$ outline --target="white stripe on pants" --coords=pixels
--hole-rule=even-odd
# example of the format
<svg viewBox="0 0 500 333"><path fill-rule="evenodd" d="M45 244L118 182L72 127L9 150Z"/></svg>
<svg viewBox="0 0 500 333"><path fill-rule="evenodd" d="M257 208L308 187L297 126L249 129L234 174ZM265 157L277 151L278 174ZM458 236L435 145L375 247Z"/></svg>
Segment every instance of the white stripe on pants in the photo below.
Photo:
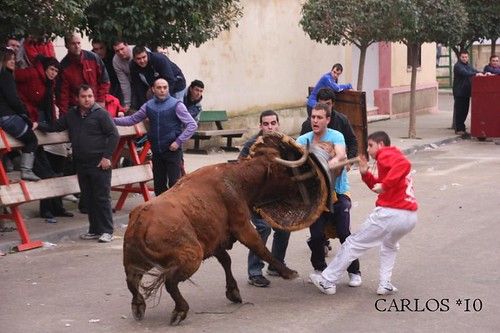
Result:
<svg viewBox="0 0 500 333"><path fill-rule="evenodd" d="M381 251L380 281L390 281L399 245L398 241L415 227L417 220L417 215L416 211L397 209L382 207L376 207L364 223L359 231L349 236L343 244L337 254L329 265L322 273L323 278L335 284L341 279L343 274L352 261L358 258L369 249L380 245Z"/></svg>

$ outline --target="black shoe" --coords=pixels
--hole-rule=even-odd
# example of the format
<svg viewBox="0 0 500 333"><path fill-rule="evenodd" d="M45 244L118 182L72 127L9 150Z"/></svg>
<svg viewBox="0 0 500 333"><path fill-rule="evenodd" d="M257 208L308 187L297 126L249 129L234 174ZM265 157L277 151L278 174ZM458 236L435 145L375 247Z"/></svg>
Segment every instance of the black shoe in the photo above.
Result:
<svg viewBox="0 0 500 333"><path fill-rule="evenodd" d="M66 217L74 217L74 214L68 211L63 211L63 212L55 214L55 216Z"/></svg>
<svg viewBox="0 0 500 333"><path fill-rule="evenodd" d="M256 276L250 276L248 279L248 283L257 287L266 287L270 285L270 281L262 275L258 275Z"/></svg>
<svg viewBox="0 0 500 333"><path fill-rule="evenodd" d="M52 213L48 212L40 214L41 217L47 219L53 219L54 217L54 215Z"/></svg>
<svg viewBox="0 0 500 333"><path fill-rule="evenodd" d="M88 214L88 210L83 208L82 208L78 210L80 211L80 213L84 214Z"/></svg>

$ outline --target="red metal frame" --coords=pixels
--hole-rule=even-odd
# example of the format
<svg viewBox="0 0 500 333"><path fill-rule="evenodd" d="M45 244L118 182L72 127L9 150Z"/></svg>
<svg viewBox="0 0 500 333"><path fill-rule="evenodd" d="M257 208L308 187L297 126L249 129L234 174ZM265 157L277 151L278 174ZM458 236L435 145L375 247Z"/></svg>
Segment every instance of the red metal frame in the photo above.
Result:
<svg viewBox="0 0 500 333"><path fill-rule="evenodd" d="M14 221L20 237L22 244L18 245L17 248L20 251L24 251L40 247L42 246L42 241L38 240L34 241L31 240L22 215L19 208L20 204L7 207L12 212L8 213L0 214L0 219L9 219ZM0 138L4 143L6 148L1 150L0 151L0 158L2 158L5 153L10 151L11 149L4 131L0 127ZM0 185L8 185L10 182L2 162L0 160ZM27 189L25 183L21 179L20 183L25 196L29 201L30 195Z"/></svg>
<svg viewBox="0 0 500 333"><path fill-rule="evenodd" d="M121 153L126 143L129 149L131 161L133 165L138 165L147 163L147 153L150 148L149 140L145 143L142 151L139 157L134 139L143 135L138 126L135 126L136 132L136 137L132 138L121 138L112 158L112 164L115 168L121 156ZM134 187L133 184L128 184L123 187L112 187L113 191L121 192L121 194L114 209L118 211L122 209L128 194L133 193L141 193L145 201L151 200L150 191L154 191L154 188L147 187L147 182L140 182L138 187Z"/></svg>

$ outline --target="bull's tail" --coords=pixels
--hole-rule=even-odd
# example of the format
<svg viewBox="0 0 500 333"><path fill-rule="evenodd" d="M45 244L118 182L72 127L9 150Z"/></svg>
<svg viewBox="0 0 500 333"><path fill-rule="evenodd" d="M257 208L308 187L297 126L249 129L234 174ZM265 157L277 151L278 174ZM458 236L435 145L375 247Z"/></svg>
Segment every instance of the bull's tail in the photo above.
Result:
<svg viewBox="0 0 500 333"><path fill-rule="evenodd" d="M149 276L153 279L145 283L144 281L141 285L141 289L143 290L144 296L147 299L153 297L155 300L157 295L158 295L158 303L161 297L161 292L163 290L162 286L164 286L167 279L171 278L174 270L174 268L168 268L166 269L160 266L156 266L152 269L144 274ZM160 291L160 295L157 294L159 290Z"/></svg>

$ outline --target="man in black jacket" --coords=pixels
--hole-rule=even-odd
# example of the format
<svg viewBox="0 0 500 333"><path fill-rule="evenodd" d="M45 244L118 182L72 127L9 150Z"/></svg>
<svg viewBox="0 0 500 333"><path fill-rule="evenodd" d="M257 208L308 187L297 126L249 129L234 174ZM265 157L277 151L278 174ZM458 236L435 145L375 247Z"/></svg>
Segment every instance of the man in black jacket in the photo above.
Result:
<svg viewBox="0 0 500 333"><path fill-rule="evenodd" d="M468 115L471 93L472 77L484 75L472 67L469 63L469 55L466 50L460 52L459 60L454 66L453 97L454 95L454 111L455 121L454 125L455 133L459 135L464 135L466 132L465 122Z"/></svg>
<svg viewBox="0 0 500 333"><path fill-rule="evenodd" d="M144 46L135 46L132 52L133 60L130 64L131 86L134 97L134 108L138 109L152 97L151 87L156 79L161 78L165 79L168 83L170 96L182 100L186 85L186 81L181 69L167 57L163 54L158 52L148 52Z"/></svg>
<svg viewBox="0 0 500 333"><path fill-rule="evenodd" d="M68 130L72 146L75 166L82 197L87 201L84 206L88 207L89 229L87 233L80 235L80 239L96 239L100 242L109 242L113 240L113 221L110 192L111 186L111 157L117 146L119 139L119 134L108 111L96 104L94 94L91 87L87 85L82 85L77 88L76 94L79 104L73 107L59 119L49 123L43 123L37 124L40 130L47 132L57 132Z"/></svg>

